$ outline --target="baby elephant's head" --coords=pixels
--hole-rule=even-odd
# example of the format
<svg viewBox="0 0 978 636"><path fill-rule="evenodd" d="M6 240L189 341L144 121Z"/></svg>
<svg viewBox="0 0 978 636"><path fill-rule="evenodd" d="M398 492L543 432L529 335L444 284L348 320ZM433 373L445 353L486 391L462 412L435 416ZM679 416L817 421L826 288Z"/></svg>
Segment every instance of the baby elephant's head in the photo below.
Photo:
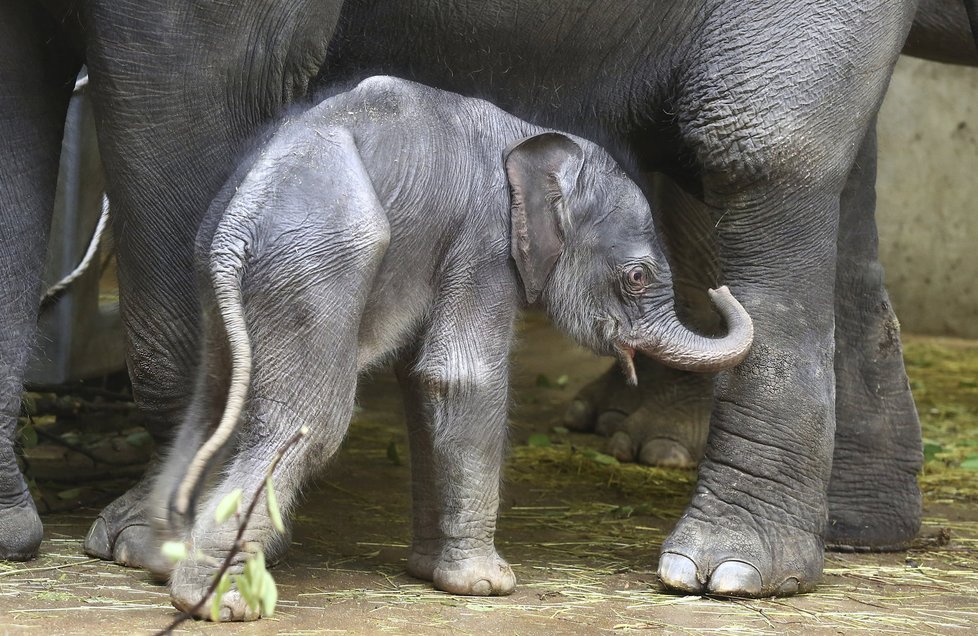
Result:
<svg viewBox="0 0 978 636"><path fill-rule="evenodd" d="M702 337L689 330L677 319L670 269L654 229L650 208L640 190L606 152L590 142L578 141L559 133L547 132L520 140L506 150L505 161L511 192L512 254L529 303L541 297L553 321L578 341L596 352L617 357L630 383L636 383L633 359L636 350L677 368L695 371L715 371L735 366L747 355L753 338L752 319L724 286L709 293L727 323L728 334L721 338Z"/></svg>

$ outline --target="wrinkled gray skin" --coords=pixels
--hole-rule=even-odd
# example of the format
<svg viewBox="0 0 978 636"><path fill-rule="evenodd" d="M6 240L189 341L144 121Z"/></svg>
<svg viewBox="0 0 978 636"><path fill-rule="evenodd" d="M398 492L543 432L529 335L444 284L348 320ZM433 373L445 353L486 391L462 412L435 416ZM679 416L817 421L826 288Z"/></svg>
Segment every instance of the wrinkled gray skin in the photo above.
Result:
<svg viewBox="0 0 978 636"><path fill-rule="evenodd" d="M716 341L689 333L675 317L670 269L653 230L651 212L640 190L602 149L592 143L527 124L488 104L390 77L376 77L285 121L241 178L232 181L204 221L197 249L205 300L205 366L176 445L159 476L153 509L174 528L191 515L192 490L221 445L231 452L188 535L192 549L218 558L229 550L237 528L213 525L217 504L235 488L256 492L276 451L304 424L310 431L274 474L281 506L291 509L301 486L336 450L352 417L358 373L393 357L407 398L412 453L414 532L408 572L454 594L506 595L515 588L514 574L492 545L507 421L509 358L515 316L520 306L539 299L557 326L599 354L618 355L628 373L633 350L647 351L666 363L689 370L728 369L746 357L753 335L750 318L725 288L712 293L731 330ZM174 605L189 611L205 593L217 567L183 561L170 578ZM260 515L243 538L259 545L270 560L278 560L288 543ZM223 598L224 619L257 618L236 592ZM209 451L200 452L201 435L226 403Z"/></svg>
<svg viewBox="0 0 978 636"><path fill-rule="evenodd" d="M583 389L570 404L564 416L566 426L576 430L593 431L609 437L609 452L622 461L638 461L645 464L672 467L694 467L705 452L711 406L711 378L698 374L678 373L651 362L639 361L636 368L642 381L634 388L624 383L613 368ZM664 231L677 270L683 274L677 282L677 293L683 301L686 320L707 332L715 328L716 320L700 291L721 278L708 214L700 202L665 179L655 189L659 208L683 211L670 217L684 220ZM926 0L922 1L902 53L946 63L978 66L978 54L965 9L958 0ZM874 208L875 139L870 139L856 168L844 207L854 210ZM838 246L847 253L875 244L876 236L872 226L852 215L853 228L846 233L846 243ZM868 301L858 297L860 287L839 279L837 315ZM859 386L861 370L854 368L838 369L837 391ZM860 417L871 417L874 401L865 402L856 394L849 408L865 411ZM871 261L841 255L848 267ZM872 346L865 351L853 351L856 356L874 356ZM850 346L859 347L853 334L845 337ZM844 482L848 467L835 471ZM846 325L838 332L839 336L856 327ZM862 454L854 452L851 459L859 463ZM899 375L903 370L893 367L892 372Z"/></svg>
<svg viewBox="0 0 978 636"><path fill-rule="evenodd" d="M696 496L664 547L660 570L665 589L756 596L812 589L821 571L824 530L831 527L830 541L858 549L907 545L919 526L919 431L899 357L899 339L885 295L875 249L872 121L916 6L912 0L809 0L793 4L723 0L666 0L623 2L547 1L453 2L449 12L439 0L403 0L396 3L258 0L187 4L177 0L13 0L0 3L0 248L0 326L0 557L28 558L37 551L41 526L11 452L26 347L35 319L42 256L53 198L58 146L71 80L81 61L87 62L118 241L122 300L134 390L150 428L161 441L187 407L198 353L198 305L192 271L194 236L207 207L238 165L248 138L306 93L309 84L385 71L490 100L534 123L577 132L606 146L653 198L652 171L682 186L680 198L696 203L666 209L659 222L669 245L684 244L668 232L689 226L716 227L719 271L755 319L758 343L745 363L716 383L710 435ZM88 553L134 566L154 558L143 507L147 481L103 510L84 543ZM690 258L672 254L676 281L700 280ZM961 27L961 20L916 20L914 31ZM927 3L924 10L960 11L960 5ZM343 7L342 35L326 53ZM916 39L918 48L949 38ZM703 302L679 291L685 305ZM845 263L835 277L836 249Z"/></svg>

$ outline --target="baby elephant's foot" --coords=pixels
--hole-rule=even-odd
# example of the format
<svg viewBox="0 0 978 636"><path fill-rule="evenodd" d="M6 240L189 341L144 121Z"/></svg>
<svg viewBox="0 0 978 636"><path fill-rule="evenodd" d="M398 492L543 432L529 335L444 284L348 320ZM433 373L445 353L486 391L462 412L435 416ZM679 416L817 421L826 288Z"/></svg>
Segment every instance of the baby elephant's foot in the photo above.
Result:
<svg viewBox="0 0 978 636"><path fill-rule="evenodd" d="M174 569L170 584L171 602L179 610L189 614L196 618L209 619L211 615L211 600L201 603L211 586L216 568L191 559L182 562ZM236 586L223 595L219 615L221 621L252 621L260 618L260 613L250 608L236 588ZM230 568L229 573L232 577L243 572L243 563Z"/></svg>
<svg viewBox="0 0 978 636"><path fill-rule="evenodd" d="M511 594L515 589L516 581L514 573L508 563L493 551L492 555L450 561L442 560L433 571L432 581L437 589L454 594L476 596L502 596Z"/></svg>

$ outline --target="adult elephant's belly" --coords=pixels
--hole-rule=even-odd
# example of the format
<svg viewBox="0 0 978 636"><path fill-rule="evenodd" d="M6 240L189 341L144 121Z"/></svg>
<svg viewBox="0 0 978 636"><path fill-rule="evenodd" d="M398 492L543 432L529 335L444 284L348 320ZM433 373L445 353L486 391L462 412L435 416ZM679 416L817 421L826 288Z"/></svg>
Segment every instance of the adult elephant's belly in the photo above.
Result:
<svg viewBox="0 0 978 636"><path fill-rule="evenodd" d="M373 74L392 74L469 96L481 97L530 122L579 134L607 145L612 152L623 150L622 144L641 132L640 150L646 167L670 168L678 165L666 144L655 144L652 134L657 130L668 131L669 64L678 59L685 35L694 31L701 2L594 2L582 0L495 3L496 9L487 10L484 2L453 3L450 11L442 3L420 0L387 3L348 0L319 82L330 84L356 81Z"/></svg>

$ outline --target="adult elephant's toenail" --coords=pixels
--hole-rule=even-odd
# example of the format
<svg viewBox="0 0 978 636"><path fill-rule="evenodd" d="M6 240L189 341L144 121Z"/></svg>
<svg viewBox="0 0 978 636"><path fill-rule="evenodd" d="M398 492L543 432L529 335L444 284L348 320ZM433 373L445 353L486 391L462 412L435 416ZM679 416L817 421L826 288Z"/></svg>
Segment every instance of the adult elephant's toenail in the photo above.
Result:
<svg viewBox="0 0 978 636"><path fill-rule="evenodd" d="M740 561L727 561L718 565L710 577L707 590L710 595L740 597L756 597L762 594L762 582L760 573L753 565Z"/></svg>
<svg viewBox="0 0 978 636"><path fill-rule="evenodd" d="M690 594L698 594L702 592L703 587L698 576L696 564L689 558L683 555L675 553L663 553L660 557L658 571L658 576L662 584L667 590L682 592Z"/></svg>
<svg viewBox="0 0 978 636"><path fill-rule="evenodd" d="M625 462L632 462L635 458L635 446L630 436L626 433L620 431L613 434L607 445L608 453L620 461Z"/></svg>
<svg viewBox="0 0 978 636"><path fill-rule="evenodd" d="M93 557L105 560L111 560L113 556L113 546L108 534L108 524L102 517L98 517L90 528L84 541L84 551L89 555Z"/></svg>
<svg viewBox="0 0 978 636"><path fill-rule="evenodd" d="M593 425L594 410L592 405L580 399L575 399L569 404L564 413L563 418L564 425L571 430L582 431L590 430Z"/></svg>
<svg viewBox="0 0 978 636"><path fill-rule="evenodd" d="M615 410L608 410L603 412L598 416L595 428L595 432L600 435L608 437L617 432L624 426L624 422L627 418L627 414L621 411Z"/></svg>
<svg viewBox="0 0 978 636"><path fill-rule="evenodd" d="M644 444L639 454L639 461L646 465L673 468L688 468L695 467L696 463L686 448L674 440L663 438L654 438Z"/></svg>

